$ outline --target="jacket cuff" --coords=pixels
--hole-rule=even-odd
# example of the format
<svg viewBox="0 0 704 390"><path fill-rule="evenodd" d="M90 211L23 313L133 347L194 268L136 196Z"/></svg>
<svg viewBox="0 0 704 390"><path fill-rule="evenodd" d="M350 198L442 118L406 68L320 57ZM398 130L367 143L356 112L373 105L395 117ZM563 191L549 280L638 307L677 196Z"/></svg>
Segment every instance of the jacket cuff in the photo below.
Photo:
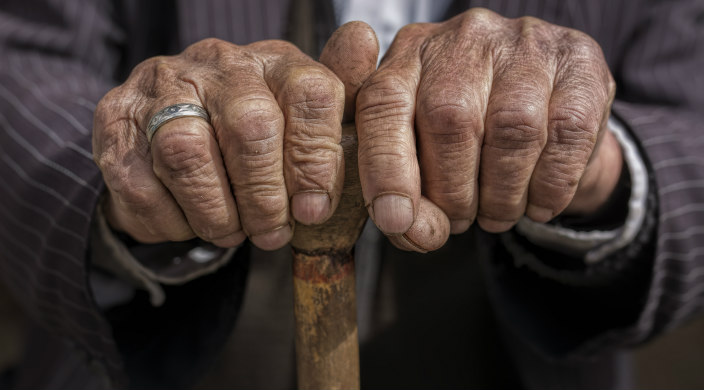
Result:
<svg viewBox="0 0 704 390"><path fill-rule="evenodd" d="M600 229L596 221L578 221L558 218L553 222L546 224L535 222L526 217L522 218L516 226L516 232L524 237L533 244L573 257L583 260L586 265L597 263L614 253L632 243L641 229L645 219L649 185L647 169L635 143L622 124L612 116L609 120L608 128L618 141L621 147L626 167L620 178L614 197L618 198L619 192L630 191L629 197L623 200L628 204L613 205L620 201L612 199L607 203L607 209L628 207L625 219L616 220L616 226L611 226L607 229ZM589 223L594 223L590 228Z"/></svg>
<svg viewBox="0 0 704 390"><path fill-rule="evenodd" d="M639 176L641 172L645 174L645 182L637 185L637 190L621 191L624 200L609 205L606 215L614 215L624 221L621 227L612 219L606 223L595 225L617 227L603 230L616 232L613 236L600 241L595 239L591 245L575 246L564 245L539 237L535 231L527 234L522 230L523 234L516 229L500 235L501 242L510 255L516 268L524 267L541 277L566 285L593 288L627 284L648 277L648 262L643 260L644 253L652 252L654 243L653 238L657 229L658 197L654 174L649 162L645 160L643 151L624 126L619 124L618 128L626 137L618 137L619 141L630 140L630 145L624 143L624 156L638 156L638 160L626 160L628 167L627 173L633 172L633 176ZM580 223L573 220L568 224L557 219L557 232L566 232L577 237L585 237L581 234L596 231L588 225L594 221L590 218L586 223ZM598 261L588 261L592 253L599 253ZM642 163L640 168L634 165L634 161ZM642 201L639 194L644 193ZM539 232L548 232L547 228ZM580 241L572 239L571 243ZM569 225L571 229L562 226ZM631 232L635 233L632 239ZM612 130L618 126L613 125Z"/></svg>
<svg viewBox="0 0 704 390"><path fill-rule="evenodd" d="M103 195L96 208L91 237L91 259L92 265L137 289L146 290L150 295L151 304L155 306L163 305L166 297L160 284L171 285L179 285L204 275L212 273L224 265L231 259L237 248L220 248L199 239L195 239L184 242L175 242L156 244L141 244L126 235L114 231L108 226L102 207L105 198ZM111 302L120 301L119 298L107 296L114 293L115 289L103 288L107 276L93 270L90 275L96 302ZM131 290L126 300L133 294Z"/></svg>

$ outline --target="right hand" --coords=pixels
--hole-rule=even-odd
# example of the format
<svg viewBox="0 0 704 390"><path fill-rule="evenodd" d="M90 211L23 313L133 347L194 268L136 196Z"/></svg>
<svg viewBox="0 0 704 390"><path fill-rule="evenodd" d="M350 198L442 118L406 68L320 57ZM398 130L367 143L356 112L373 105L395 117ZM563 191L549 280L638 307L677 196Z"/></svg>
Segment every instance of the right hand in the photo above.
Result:
<svg viewBox="0 0 704 390"><path fill-rule="evenodd" d="M292 45L282 41L266 41L240 46L215 39L207 39L191 46L177 56L151 58L137 66L125 83L109 92L99 103L95 113L93 142L94 158L102 172L108 190L104 211L109 225L143 243L186 240L196 236L222 247L237 246L248 236L255 246L271 250L285 245L292 236L293 219L305 224L322 223L332 214L339 200L344 172L343 154L340 144L342 116L345 104L345 88L339 78L324 66L308 57ZM145 134L148 121L159 110L176 103L191 103L204 107L211 117L211 124L200 118L180 118L164 124L155 134L150 145Z"/></svg>

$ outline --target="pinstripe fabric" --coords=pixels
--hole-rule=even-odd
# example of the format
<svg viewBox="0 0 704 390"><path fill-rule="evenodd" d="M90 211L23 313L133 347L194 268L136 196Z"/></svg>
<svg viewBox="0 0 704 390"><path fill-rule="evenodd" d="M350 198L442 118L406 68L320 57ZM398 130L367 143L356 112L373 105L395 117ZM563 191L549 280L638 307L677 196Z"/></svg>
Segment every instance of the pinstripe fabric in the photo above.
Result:
<svg viewBox="0 0 704 390"><path fill-rule="evenodd" d="M0 276L31 315L43 325L57 333L69 337L90 359L101 363L102 369L112 372L116 381L122 381L121 366L108 325L98 312L87 288L86 248L92 208L102 188L100 176L92 161L90 138L93 105L110 86L110 76L117 56L103 42L119 38L119 30L110 24L106 14L108 4L80 1L65 2L55 1L46 3L44 12L29 24L26 19L33 16L31 10L20 3L4 2L2 8L15 11L15 15L3 11L0 15L0 133L0 241Z"/></svg>
<svg viewBox="0 0 704 390"><path fill-rule="evenodd" d="M207 0L203 1L178 1L179 25L184 27L180 33L181 45L184 47L205 38L212 37L229 40L237 44L245 44L264 39L275 39L282 38L288 11L287 1L269 0L243 0L234 2L227 0Z"/></svg>
<svg viewBox="0 0 704 390"><path fill-rule="evenodd" d="M275 0L218 0L161 2L175 7L178 42L169 48L152 39L138 16L150 12L152 22L160 20L158 13L136 0L115 1L66 0L24 1L4 0L0 6L0 197L0 277L35 320L70 341L119 387L125 384L125 374L108 324L95 307L87 283L87 242L92 211L102 187L100 175L90 158L91 113L100 97L144 55L178 49L207 36L214 36L240 43L282 36L288 12L286 4ZM704 2L697 0L646 1L480 0L470 2L458 1L458 7L483 6L510 17L527 14L588 32L601 44L619 86L615 110L638 139L654 169L659 205L656 252L641 255L654 258L654 266L642 308L632 323L615 326L573 347L578 353L593 353L619 345L639 343L678 324L701 310L704 300L704 165L701 155L704 96ZM147 41L144 51L134 52L138 39Z"/></svg>
<svg viewBox="0 0 704 390"><path fill-rule="evenodd" d="M100 97L115 84L114 75L127 73L119 68L121 54L129 59L129 50L118 52L127 35L139 39L145 35L116 24L120 12L110 1L60 0L42 2L4 1L0 5L0 178L0 277L33 318L57 335L70 341L93 365L100 381L109 380L119 388L126 383L123 367L108 324L94 304L87 282L87 246L92 213L103 186L99 172L92 161L91 144L92 111ZM242 10L233 3L226 14L220 12L224 2L215 0L207 3L180 1L178 9L182 19L183 46L206 36L237 37L240 43L280 36L285 13L279 2L249 0L241 3ZM145 10L144 4L125 2L117 4L137 15ZM125 19L136 20L137 16L129 13ZM55 381L51 386L62 386Z"/></svg>
<svg viewBox="0 0 704 390"><path fill-rule="evenodd" d="M704 214L704 161L698 157L704 144L704 59L704 1L615 1L591 2L548 0L497 1L471 1L471 6L484 6L509 17L529 15L587 32L601 45L618 85L614 111L626 122L645 152L645 157L653 166L657 189L659 212L657 219L657 243L655 253L644 253L641 262L654 255L654 268L648 290L644 296L646 304L631 325L610 330L584 343L575 353L582 354L595 354L606 348L639 343L675 326L704 308L704 239L700 226Z"/></svg>

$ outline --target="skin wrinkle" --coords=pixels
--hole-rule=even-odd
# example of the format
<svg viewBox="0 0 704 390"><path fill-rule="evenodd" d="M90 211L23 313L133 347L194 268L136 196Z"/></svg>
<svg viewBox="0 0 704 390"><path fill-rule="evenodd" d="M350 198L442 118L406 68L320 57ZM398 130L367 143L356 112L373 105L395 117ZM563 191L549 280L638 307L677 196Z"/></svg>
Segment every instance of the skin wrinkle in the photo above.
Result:
<svg viewBox="0 0 704 390"><path fill-rule="evenodd" d="M477 204L473 189L476 188L478 151L482 141L484 130L483 114L485 110L489 87L488 83L476 77L480 69L486 69L488 63L485 58L474 66L459 63L456 59L466 57L467 53L478 52L482 48L473 41L445 32L434 37L432 44L427 45L422 53L422 78L418 91L418 102L417 124L419 131L419 162L422 174L421 179L421 191L451 219L467 220L473 219ZM470 226L466 223L458 229L459 224L453 223L454 233L459 233ZM478 57L468 54L474 62ZM433 56L434 53L446 53L445 55ZM458 84L457 80L469 80ZM429 177L438 179L429 181ZM425 160L433 163L424 164Z"/></svg>
<svg viewBox="0 0 704 390"><path fill-rule="evenodd" d="M481 226L491 231L504 231L524 213L527 202L547 199L555 213L570 201L585 171L595 145L603 136L613 95L613 82L597 44L584 34L532 18L506 19L486 9L473 9L443 23L407 25L400 31L375 74L371 65L365 78L353 73L344 82L362 84L357 100L356 115L359 137L359 168L366 203L385 195L399 195L412 199L414 220L401 245L424 251L448 238L451 216L454 229L465 229L476 214ZM141 181L154 180L148 146L141 130L142 120L175 100L200 101L210 113L218 146L211 157L225 160L213 171L205 154L189 153L186 148L207 148L208 143L183 142L182 151L162 149L159 153L172 153L176 173L159 175L201 188L188 190L189 196L211 206L203 220L224 220L214 215L220 193L234 191L245 231L261 233L284 232L254 239L272 249L286 243L293 225L288 208L294 192L326 193L331 201L337 196L341 154L340 145L344 70L337 76L285 41L264 41L242 46L211 39L191 45L181 55L155 58L137 66L126 83L109 97L113 100L97 109L131 110L139 120L122 128L105 128L105 135L97 134L94 142L113 142L109 150L94 149L101 170L127 169L142 174ZM132 158L132 168L120 160L134 148L146 158ZM386 197L385 202L398 213L408 212ZM384 226L405 227L405 222L384 221ZM111 141L104 136L118 137L120 132L128 142ZM152 191L169 193L156 180ZM586 179L601 184L597 171ZM103 112L105 124L115 114ZM107 182L117 175L104 172ZM215 236L215 230L203 232L199 234ZM411 221L407 214L398 220ZM330 59L339 57L333 50ZM386 211L384 217L395 218Z"/></svg>
<svg viewBox="0 0 704 390"><path fill-rule="evenodd" d="M168 175L170 179L192 178L200 176L206 171L206 167L211 163L211 157L208 148L206 148L209 143L200 132L196 132L190 128L185 129L175 129L162 133L159 139L159 148L154 151L156 155L155 162L155 171L160 171Z"/></svg>
<svg viewBox="0 0 704 390"><path fill-rule="evenodd" d="M499 102L510 102L515 107L517 98L526 103L516 112L487 110L484 118L489 127L484 135L484 141L492 145L498 162L512 160L510 174L520 178L520 184L516 194L505 196L518 199L525 208L527 193L534 167L541 157L541 152L548 142L554 140L548 137L548 105L555 74L544 70L551 68L551 64L556 63L553 37L559 35L561 29L533 18L505 19L487 10L472 10L443 24L433 25L412 25L401 30L382 65L391 64L398 68L407 56L412 56L414 44L421 40L419 56L422 64L421 79L445 73L454 74L458 68L452 61L455 57L461 58L468 40L463 37L492 34L483 49L493 54L492 80L502 82L498 87L494 85L491 94L492 98L485 107L492 107ZM421 100L418 105L419 112L425 114L424 107L429 113L427 122L443 127L443 132L432 133L437 139L429 145L441 146L442 142L436 140L447 135L447 128L460 134L473 126L470 121L463 121L454 115L453 107L443 107L443 103L437 103L439 113L434 121L432 110ZM432 152L427 141L419 147L420 165L427 176L422 159L431 159L430 167L445 166L457 169L457 165L443 163L463 154L446 151L460 149L455 145ZM370 126L393 129L393 117L380 108L376 119ZM378 152L381 156L389 154L382 142L376 152L361 151L360 159ZM486 168L480 168L484 186L500 172L493 169L494 175L486 173ZM418 117L419 130L425 139L434 139L429 134L423 133L423 116ZM358 108L358 120L368 113L365 104ZM504 88L511 93L506 96L498 96L495 88ZM381 99L368 92L367 96L377 104ZM424 186L443 182L423 180ZM390 75L385 82L393 84L403 84L394 81ZM362 137L377 137L376 133L368 135L362 132ZM569 34L572 39L583 38L579 35ZM540 109L533 106L534 100L540 103ZM460 51L457 56L449 55L454 50ZM459 81L463 78L461 72L456 77ZM401 69L397 73L402 74L409 69ZM468 109L460 104L457 110ZM422 96L422 81L418 93ZM487 164L486 158L481 158L482 164ZM360 145L367 147L363 138ZM536 71L543 76L535 78ZM443 93L434 93L435 99ZM408 125L404 119L399 125ZM492 147L482 148L484 153ZM449 31L448 36L444 36L444 31ZM534 64L527 68L523 64ZM431 193L433 189L424 188ZM536 93L542 94L536 99ZM479 190L484 193L486 188Z"/></svg>
<svg viewBox="0 0 704 390"><path fill-rule="evenodd" d="M245 171L256 177L230 178L222 168L213 169L208 149L209 141L197 138L182 138L187 133L172 131L173 144L169 144L170 137L157 139L159 158L166 161L155 166L162 179L183 186L187 192L180 197L208 208L198 217L215 223L196 229L203 238L214 241L233 233L217 225L232 225L232 217L216 211L223 203L221 194L231 181L239 194L238 198L252 197L248 202L250 209L260 209L259 221L273 219L276 226L265 227L259 222L249 230L260 232L280 230L282 216L287 227L291 224L287 221L286 192L282 178L275 180L262 179L270 176L271 169L282 171L283 163L278 155L282 154L284 119L279 107L264 78L265 62L287 62L293 53L299 64L304 56L289 44L279 41L250 45L246 49L221 41L211 39L190 46L182 55L152 59L135 68L129 80L111 96L139 96L139 109L129 103L121 105L135 110L135 118L150 118L151 114L174 101L189 101L183 96L196 95L212 116L218 140L227 144L222 150L233 149L244 161ZM233 111L232 106L225 111L217 109L219 104L208 100L207 90L213 96L228 96L222 90L233 85L214 86L213 81L222 80L223 73L216 70L224 64L235 70L227 78L242 79L238 77L243 72L251 80L256 79L251 70L261 69L261 74L252 92L260 94L265 90L259 101L242 99ZM341 83L326 69L314 64L323 71L319 74L331 78L332 84L320 78L320 93L297 106L303 119L327 116L327 111L333 111L333 117L342 115L341 99L343 95ZM111 147L110 154L103 153L95 158L102 169L121 169L120 155L131 149L129 144L119 148ZM144 208L152 213L164 205L145 198L136 198L127 209ZM340 147L328 141L321 144L330 146L333 164L337 164ZM143 172L151 171L149 159L143 159ZM220 148L216 147L212 158L221 161ZM310 75L303 75L297 82L311 83ZM251 51L262 50L261 60L257 61ZM332 101L328 96L337 98L331 110L323 110ZM134 131L136 127L131 129L135 139L143 138L143 133ZM142 219L152 232L158 233L150 221ZM266 246L280 246L286 242L265 242ZM325 88L335 88L333 95L326 95ZM316 162L309 155L300 160L308 159L314 167ZM289 148L287 152L298 153L301 148ZM231 66L237 56L241 61L240 65ZM331 141L339 141L339 135L331 134ZM314 174L324 172L324 168L315 167ZM237 182L245 183L245 188L237 188ZM108 157L119 161L100 162ZM220 180L225 180L226 187L218 186ZM234 137L243 142L230 142ZM155 180L148 175L142 180ZM325 127L325 120L317 126ZM118 215L127 215L122 211L117 211ZM111 112L98 110L110 116ZM320 154L321 160L326 158L325 154ZM96 142L103 137L97 134ZM103 100L113 103L119 100ZM149 155L147 146L143 152ZM224 177L216 173L220 169ZM240 92L237 96L248 96ZM193 226L201 225L200 221Z"/></svg>

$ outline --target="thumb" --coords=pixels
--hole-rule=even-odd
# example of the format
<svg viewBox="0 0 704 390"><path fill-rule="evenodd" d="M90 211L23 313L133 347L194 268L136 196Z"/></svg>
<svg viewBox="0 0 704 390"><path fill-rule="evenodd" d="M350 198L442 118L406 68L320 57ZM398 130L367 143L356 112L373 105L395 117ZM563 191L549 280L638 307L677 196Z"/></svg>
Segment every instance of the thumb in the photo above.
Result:
<svg viewBox="0 0 704 390"><path fill-rule="evenodd" d="M345 85L345 108L343 122L348 122L354 120L356 96L359 90L368 77L376 70L379 48L378 40L374 31L368 24L358 21L353 21L343 25L334 32L323 49L319 61L334 72Z"/></svg>

